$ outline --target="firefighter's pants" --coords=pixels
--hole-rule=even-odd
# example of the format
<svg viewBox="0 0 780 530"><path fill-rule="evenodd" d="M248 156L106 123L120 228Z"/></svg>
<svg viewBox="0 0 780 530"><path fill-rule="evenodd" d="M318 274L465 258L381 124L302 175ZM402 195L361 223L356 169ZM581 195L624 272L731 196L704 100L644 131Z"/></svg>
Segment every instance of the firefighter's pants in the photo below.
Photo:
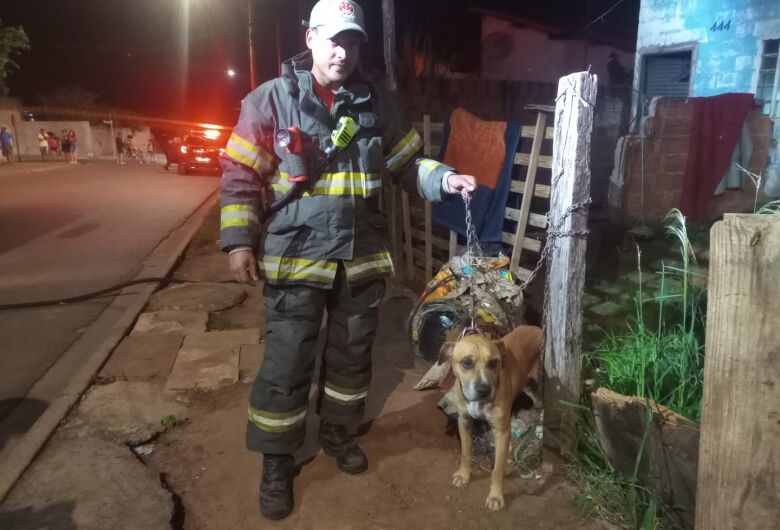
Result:
<svg viewBox="0 0 780 530"><path fill-rule="evenodd" d="M246 441L248 450L266 453L289 453L303 445L310 387L315 366L316 348L324 311L327 308L326 339L319 384L318 413L321 419L333 424L347 425L361 420L371 375L371 349L378 321L378 308L384 293L384 279L373 280L354 287L347 286L343 269L341 265L332 289L322 289L305 286L275 286L266 284L264 288L265 318L265 349L264 358L251 390Z"/></svg>

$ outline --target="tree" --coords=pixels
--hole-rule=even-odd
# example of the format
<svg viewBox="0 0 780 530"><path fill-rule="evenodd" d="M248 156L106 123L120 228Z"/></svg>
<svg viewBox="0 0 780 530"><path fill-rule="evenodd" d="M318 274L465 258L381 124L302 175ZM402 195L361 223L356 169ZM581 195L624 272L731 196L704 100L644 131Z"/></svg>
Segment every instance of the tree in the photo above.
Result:
<svg viewBox="0 0 780 530"><path fill-rule="evenodd" d="M14 26L4 27L0 19L0 96L5 96L8 92L8 87L6 81L8 75L11 68L19 68L19 66L13 59L14 56L19 54L21 51L29 49L29 40L27 35L21 26Z"/></svg>
<svg viewBox="0 0 780 530"><path fill-rule="evenodd" d="M94 110L102 107L98 104L99 96L84 89L78 84L72 84L55 89L52 93L45 95L37 93L36 98L39 104L52 107L70 108Z"/></svg>

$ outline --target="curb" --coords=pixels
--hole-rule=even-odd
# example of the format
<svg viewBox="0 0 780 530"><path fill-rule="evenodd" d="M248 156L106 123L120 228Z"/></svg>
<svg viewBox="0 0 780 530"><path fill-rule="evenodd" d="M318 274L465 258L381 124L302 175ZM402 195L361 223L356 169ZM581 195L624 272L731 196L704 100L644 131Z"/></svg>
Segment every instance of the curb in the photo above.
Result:
<svg viewBox="0 0 780 530"><path fill-rule="evenodd" d="M65 417L92 383L92 379L128 332L154 292L158 289L158 284L147 284L140 287L129 287L117 294L114 300L89 327L80 338L69 347L46 373L29 391L26 398L42 400L48 403L46 410L23 436L10 439L0 454L0 503L4 500L10 491ZM157 245L141 264L141 269L134 279L152 276L166 276L173 268L219 197L218 188L178 227ZM24 403L9 414L4 423L15 424L24 416ZM69 380L63 388L55 383L64 377ZM69 368L73 376L67 376Z"/></svg>

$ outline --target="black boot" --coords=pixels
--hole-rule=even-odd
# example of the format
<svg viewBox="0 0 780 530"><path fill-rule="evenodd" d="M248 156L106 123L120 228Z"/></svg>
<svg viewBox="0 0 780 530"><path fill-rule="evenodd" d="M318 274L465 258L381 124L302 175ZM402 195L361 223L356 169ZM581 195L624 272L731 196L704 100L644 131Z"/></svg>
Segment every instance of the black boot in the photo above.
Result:
<svg viewBox="0 0 780 530"><path fill-rule="evenodd" d="M368 462L366 456L350 435L346 427L341 425L334 425L321 421L319 434L322 446L325 454L336 458L337 466L343 471L350 474L358 474L366 470L368 466Z"/></svg>
<svg viewBox="0 0 780 530"><path fill-rule="evenodd" d="M260 488L260 513L268 519L275 520L285 518L290 514L294 506L293 489L293 481L295 473L294 457L289 454L264 454L262 476Z"/></svg>

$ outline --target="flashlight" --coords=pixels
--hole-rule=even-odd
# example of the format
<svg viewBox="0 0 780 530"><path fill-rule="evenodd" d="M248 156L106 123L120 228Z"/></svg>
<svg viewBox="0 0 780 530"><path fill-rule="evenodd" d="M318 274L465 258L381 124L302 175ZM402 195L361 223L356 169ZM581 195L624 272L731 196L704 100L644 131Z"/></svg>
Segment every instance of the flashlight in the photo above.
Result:
<svg viewBox="0 0 780 530"><path fill-rule="evenodd" d="M288 182L304 182L309 180L303 155L303 141L300 129L297 127L291 127L277 130L275 134L275 141L278 146L284 149L286 155L288 170Z"/></svg>

